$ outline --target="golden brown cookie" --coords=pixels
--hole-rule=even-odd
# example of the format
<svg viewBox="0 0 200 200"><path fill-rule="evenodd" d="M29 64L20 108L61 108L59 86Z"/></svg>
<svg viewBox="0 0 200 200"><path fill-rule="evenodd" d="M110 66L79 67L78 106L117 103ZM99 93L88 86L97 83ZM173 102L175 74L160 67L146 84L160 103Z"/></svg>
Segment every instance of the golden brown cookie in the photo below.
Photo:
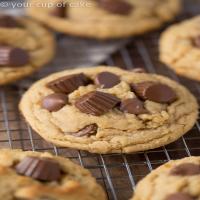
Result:
<svg viewBox="0 0 200 200"><path fill-rule="evenodd" d="M35 83L24 95L20 104L20 109L26 120L34 130L47 140L59 146L75 148L97 153L115 153L122 152L126 153L139 151L156 148L175 141L185 133L192 128L197 118L198 110L198 106L194 97L186 88L175 82L165 77L153 74L131 72L114 67L106 67L102 66L98 67L85 68L68 70L53 74Z"/></svg>
<svg viewBox="0 0 200 200"><path fill-rule="evenodd" d="M88 170L84 169L65 158L54 156L48 153L26 152L18 150L1 149L0 154L0 181L1 183L0 198L4 200L14 200L18 199L37 200L42 200L46 199L51 200L75 200L79 199L88 200L105 200L107 199L105 194L101 187L97 184L96 180L92 177Z"/></svg>
<svg viewBox="0 0 200 200"><path fill-rule="evenodd" d="M200 69L199 65L200 51L200 16L197 16L193 18L174 25L168 28L162 35L160 41L160 60L168 66L178 74L195 80L200 81Z"/></svg>
<svg viewBox="0 0 200 200"><path fill-rule="evenodd" d="M189 157L175 161L171 161L154 170L141 181L139 183L136 187L135 194L132 200L190 200L200 200L200 157Z"/></svg>
<svg viewBox="0 0 200 200"><path fill-rule="evenodd" d="M180 0L153 0L149 1L143 0L86 0L82 1L78 0L69 0L65 1L57 0L28 0L31 6L27 8L28 15L57 31L63 33L80 36L102 39L115 38L127 37L140 34L154 29L160 27L163 23L171 20L179 13L181 6ZM64 6L61 7L61 2L64 2Z"/></svg>
<svg viewBox="0 0 200 200"><path fill-rule="evenodd" d="M42 67L46 64L53 58L55 45L54 39L52 34L43 27L37 23L29 19L22 17L16 18L10 16L0 15L0 85L6 84L17 80L31 74Z"/></svg>

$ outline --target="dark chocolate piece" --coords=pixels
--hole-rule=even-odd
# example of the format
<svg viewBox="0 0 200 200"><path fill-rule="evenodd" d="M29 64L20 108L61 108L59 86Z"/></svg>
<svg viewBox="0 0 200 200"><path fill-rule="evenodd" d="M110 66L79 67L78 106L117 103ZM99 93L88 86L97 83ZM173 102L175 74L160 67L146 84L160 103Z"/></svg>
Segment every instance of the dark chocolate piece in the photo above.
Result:
<svg viewBox="0 0 200 200"><path fill-rule="evenodd" d="M143 83L133 84L131 85L133 90L136 94L136 95L144 100L148 100L160 103L170 103L174 102L177 98L177 96L175 92L174 92L172 88L164 84L160 83L146 82L141 82Z"/></svg>
<svg viewBox="0 0 200 200"><path fill-rule="evenodd" d="M200 175L200 165L191 163L185 163L181 164L173 168L170 172L171 175L178 176L187 176Z"/></svg>
<svg viewBox="0 0 200 200"><path fill-rule="evenodd" d="M53 93L55 94L51 94L45 97L44 98L42 101L42 108L46 109L51 112L55 112L59 110L63 107L68 103L68 96L64 94L60 93Z"/></svg>
<svg viewBox="0 0 200 200"><path fill-rule="evenodd" d="M102 72L98 74L95 79L95 82L97 85L101 85L102 88L111 88L120 83L120 78L116 75L112 73L108 72Z"/></svg>
<svg viewBox="0 0 200 200"><path fill-rule="evenodd" d="M98 0L98 3L100 7L109 12L114 14L125 15L129 15L131 12L133 8L133 6L125 0Z"/></svg>
<svg viewBox="0 0 200 200"><path fill-rule="evenodd" d="M95 135L97 132L98 126L96 124L93 124L89 125L85 127L77 132L72 134L74 136L79 137L88 136Z"/></svg>
<svg viewBox="0 0 200 200"><path fill-rule="evenodd" d="M128 113L137 115L140 114L145 114L149 112L144 108L144 103L137 98L133 98L131 99L126 99L121 102L120 110L121 110Z"/></svg>

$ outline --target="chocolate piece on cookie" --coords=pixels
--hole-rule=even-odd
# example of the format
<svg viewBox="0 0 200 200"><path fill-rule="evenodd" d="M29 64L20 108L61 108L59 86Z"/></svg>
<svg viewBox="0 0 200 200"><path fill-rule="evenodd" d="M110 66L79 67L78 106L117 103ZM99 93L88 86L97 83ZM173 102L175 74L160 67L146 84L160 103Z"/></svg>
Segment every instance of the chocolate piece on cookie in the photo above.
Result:
<svg viewBox="0 0 200 200"><path fill-rule="evenodd" d="M28 64L30 60L30 56L29 56L28 52L20 48L16 48L8 46L0 46L0 65L3 66L10 66L14 67L21 66Z"/></svg>
<svg viewBox="0 0 200 200"><path fill-rule="evenodd" d="M67 94L71 93L75 90L79 88L77 87L84 86L90 83L90 81L88 77L87 77L82 73L79 74L74 74L67 76L62 77L52 81L47 84L47 86L55 92L65 93Z"/></svg>
<svg viewBox="0 0 200 200"><path fill-rule="evenodd" d="M171 175L178 176L187 176L200 175L200 164L187 163L183 163L183 164L177 166L173 168L170 172Z"/></svg>
<svg viewBox="0 0 200 200"><path fill-rule="evenodd" d="M42 101L42 106L45 110L46 109L51 112L55 112L59 110L63 107L68 103L68 96L64 94L60 93L55 93L51 94L47 96L46 95Z"/></svg>
<svg viewBox="0 0 200 200"><path fill-rule="evenodd" d="M103 88L111 88L120 83L120 79L119 76L116 75L112 73L108 72L102 72L100 73L96 76L95 81L96 84L101 86Z"/></svg>
<svg viewBox="0 0 200 200"><path fill-rule="evenodd" d="M125 15L129 15L131 12L133 8L133 5L131 4L125 0L97 0L98 3L100 7L109 12L116 14Z"/></svg>
<svg viewBox="0 0 200 200"><path fill-rule="evenodd" d="M19 23L19 21L17 21L14 17L7 15L0 15L0 28L22 28L22 24Z"/></svg>
<svg viewBox="0 0 200 200"><path fill-rule="evenodd" d="M102 115L107 112L111 109L115 107L120 101L119 98L116 97L110 94L97 91L93 92L91 92L81 97L76 101L75 105L81 112L92 115L98 116Z"/></svg>
<svg viewBox="0 0 200 200"><path fill-rule="evenodd" d="M72 133L72 135L78 137L89 136L93 135L97 133L98 126L95 124L90 124L92 125L88 125L83 128L80 130L74 133Z"/></svg>
<svg viewBox="0 0 200 200"><path fill-rule="evenodd" d="M134 92L141 98L145 100L148 100L160 103L171 103L175 101L177 97L176 93L173 90L173 89L168 86L164 84L151 82L140 82L142 83L133 84L131 85L133 89Z"/></svg>
<svg viewBox="0 0 200 200"><path fill-rule="evenodd" d="M145 114L149 112L144 108L144 103L137 98L133 98L131 99L126 99L121 102L121 104L120 109L124 112L126 112L132 114L137 114L135 115L141 114Z"/></svg>
<svg viewBox="0 0 200 200"><path fill-rule="evenodd" d="M58 181L61 177L61 171L60 167L58 163L50 159L45 158L29 157L25 157L21 162L17 164L15 168L17 173L21 175L28 176L41 181Z"/></svg>

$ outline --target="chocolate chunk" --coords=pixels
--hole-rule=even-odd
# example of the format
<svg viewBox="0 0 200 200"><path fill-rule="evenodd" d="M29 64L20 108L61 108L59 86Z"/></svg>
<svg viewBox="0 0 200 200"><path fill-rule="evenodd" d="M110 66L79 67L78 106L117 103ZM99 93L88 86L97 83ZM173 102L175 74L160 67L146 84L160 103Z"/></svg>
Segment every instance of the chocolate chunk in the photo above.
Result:
<svg viewBox="0 0 200 200"><path fill-rule="evenodd" d="M132 72L139 73L147 73L145 69L143 68L135 68L131 70Z"/></svg>
<svg viewBox="0 0 200 200"><path fill-rule="evenodd" d="M115 107L120 101L118 98L110 94L97 91L94 91L82 96L76 101L75 105L80 111L84 113L93 115L98 116L102 115L107 112L111 109Z"/></svg>
<svg viewBox="0 0 200 200"><path fill-rule="evenodd" d="M47 86L55 92L61 93L65 93L68 94L79 88L80 86L84 86L89 84L91 80L82 73L79 74L75 74L62 77L48 83Z"/></svg>
<svg viewBox="0 0 200 200"><path fill-rule="evenodd" d="M65 18L66 16L66 12L67 4L63 3L65 2L61 2L59 3L58 3L56 7L49 13L53 16L54 16L62 18Z"/></svg>
<svg viewBox="0 0 200 200"><path fill-rule="evenodd" d="M185 193L175 193L170 195L164 200L196 200L193 198L189 195Z"/></svg>
<svg viewBox="0 0 200 200"><path fill-rule="evenodd" d="M15 67L22 66L28 63L30 59L28 52L20 48L16 48L7 46L0 46L0 65L5 66L10 66Z"/></svg>
<svg viewBox="0 0 200 200"><path fill-rule="evenodd" d="M51 94L45 97L44 98L42 101L42 108L46 109L51 112L55 112L59 110L63 107L68 103L68 96L64 94L60 93L53 93L55 94Z"/></svg>
<svg viewBox="0 0 200 200"><path fill-rule="evenodd" d="M108 72L101 72L103 73L99 73L96 77L95 82L97 85L101 85L102 88L111 88L120 83L120 80L118 76L112 73Z"/></svg>
<svg viewBox="0 0 200 200"><path fill-rule="evenodd" d="M136 98L131 98L133 99L127 99L122 101L121 103L120 110L121 110L128 113L135 114L135 115L148 113L146 109L144 108L144 104L143 102Z"/></svg>
<svg viewBox="0 0 200 200"><path fill-rule="evenodd" d="M133 8L133 6L131 4L124 0L98 0L98 3L100 7L107 11L111 13L123 15L129 15L131 12Z"/></svg>
<svg viewBox="0 0 200 200"><path fill-rule="evenodd" d="M200 36L197 36L196 39L195 37L193 41L195 46L199 48L200 48Z"/></svg>
<svg viewBox="0 0 200 200"><path fill-rule="evenodd" d="M21 28L22 26L14 17L6 15L1 15L0 18L0 27L9 28Z"/></svg>
<svg viewBox="0 0 200 200"><path fill-rule="evenodd" d="M170 103L174 102L177 98L176 93L168 86L160 83L146 82L141 82L143 83L133 84L131 86L133 90L136 94L136 95L144 100L148 100L160 103Z"/></svg>
<svg viewBox="0 0 200 200"><path fill-rule="evenodd" d="M173 168L170 172L171 175L178 176L187 176L200 175L200 165L195 164L191 163L184 163L182 164L181 164Z"/></svg>
<svg viewBox="0 0 200 200"><path fill-rule="evenodd" d="M21 175L22 175L34 178L34 179L42 181L56 181L60 179L61 177L61 170L59 164L53 160L52 160L48 158L27 157L25 157L22 161L17 164L15 168L17 173Z"/></svg>
<svg viewBox="0 0 200 200"><path fill-rule="evenodd" d="M93 124L89 125L85 127L77 132L72 134L74 136L79 137L88 136L95 135L97 132L98 126L96 124Z"/></svg>

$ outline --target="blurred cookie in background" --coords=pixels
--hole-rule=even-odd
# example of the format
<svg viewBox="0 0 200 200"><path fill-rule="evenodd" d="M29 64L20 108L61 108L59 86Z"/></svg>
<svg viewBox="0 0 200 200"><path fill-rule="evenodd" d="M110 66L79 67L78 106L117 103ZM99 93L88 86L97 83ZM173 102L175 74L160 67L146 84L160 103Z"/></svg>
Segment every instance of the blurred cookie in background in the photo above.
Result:
<svg viewBox="0 0 200 200"><path fill-rule="evenodd" d="M17 17L5 15L0 15L0 85L7 84L22 78L31 74L41 68L46 64L52 59L54 55L55 43L53 35L47 30L42 26L35 22L29 19L22 17Z"/></svg>
<svg viewBox="0 0 200 200"><path fill-rule="evenodd" d="M59 0L29 0L30 5L27 9L27 14L33 18L41 22L56 31L67 34L92 38L102 39L117 38L127 37L144 33L159 27L165 22L172 20L177 15L181 9L181 0L153 0L149 1L143 0L86 0L82 1L78 0L69 0L65 1Z"/></svg>
<svg viewBox="0 0 200 200"><path fill-rule="evenodd" d="M190 19L188 19L180 23L174 25L168 28L162 35L160 41L160 60L173 70L178 74L194 80L200 81L200 25L200 15Z"/></svg>

